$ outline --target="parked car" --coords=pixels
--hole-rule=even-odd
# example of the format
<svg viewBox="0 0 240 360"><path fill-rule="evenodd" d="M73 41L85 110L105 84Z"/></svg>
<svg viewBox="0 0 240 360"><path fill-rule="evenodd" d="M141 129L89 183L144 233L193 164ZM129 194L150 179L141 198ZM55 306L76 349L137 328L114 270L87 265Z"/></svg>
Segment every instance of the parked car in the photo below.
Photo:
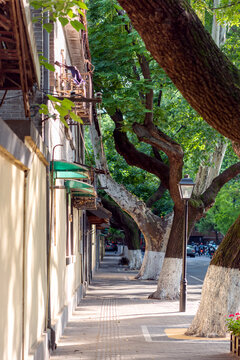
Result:
<svg viewBox="0 0 240 360"><path fill-rule="evenodd" d="M194 247L193 247L189 245L187 247L187 256L194 257L195 257L196 254L195 251Z"/></svg>

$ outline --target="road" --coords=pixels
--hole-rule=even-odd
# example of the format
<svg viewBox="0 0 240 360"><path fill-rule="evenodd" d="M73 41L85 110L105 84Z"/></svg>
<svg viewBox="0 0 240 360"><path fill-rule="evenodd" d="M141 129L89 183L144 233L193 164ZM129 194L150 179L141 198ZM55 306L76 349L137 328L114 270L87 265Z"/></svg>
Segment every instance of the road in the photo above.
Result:
<svg viewBox="0 0 240 360"><path fill-rule="evenodd" d="M195 285L202 284L208 268L210 262L210 258L206 256L202 256L193 258L187 257L187 280L189 285Z"/></svg>

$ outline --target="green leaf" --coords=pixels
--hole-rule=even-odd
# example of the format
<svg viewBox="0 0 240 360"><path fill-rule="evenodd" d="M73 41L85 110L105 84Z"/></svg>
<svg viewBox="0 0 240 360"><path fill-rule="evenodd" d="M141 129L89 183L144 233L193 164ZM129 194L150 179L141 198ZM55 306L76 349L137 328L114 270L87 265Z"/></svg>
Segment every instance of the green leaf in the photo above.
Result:
<svg viewBox="0 0 240 360"><path fill-rule="evenodd" d="M88 10L88 8L85 3L84 3L81 1L77 1L78 6L83 9Z"/></svg>
<svg viewBox="0 0 240 360"><path fill-rule="evenodd" d="M42 114L46 115L49 114L49 110L46 104L41 104L40 106L39 113Z"/></svg>
<svg viewBox="0 0 240 360"><path fill-rule="evenodd" d="M54 102L62 103L61 102L58 98L57 98L49 94L47 94L47 96L49 99L50 100Z"/></svg>
<svg viewBox="0 0 240 360"><path fill-rule="evenodd" d="M78 11L78 13L84 17L85 15L80 9L76 10Z"/></svg>
<svg viewBox="0 0 240 360"><path fill-rule="evenodd" d="M67 25L69 22L69 20L65 17L59 17L59 20L61 24L63 27Z"/></svg>
<svg viewBox="0 0 240 360"><path fill-rule="evenodd" d="M40 65L44 66L47 70L55 72L55 67L51 64L45 61L40 61Z"/></svg>
<svg viewBox="0 0 240 360"><path fill-rule="evenodd" d="M45 23L47 24L43 24L43 27L48 33L52 33L51 32L53 29L53 24L49 23Z"/></svg>
<svg viewBox="0 0 240 360"><path fill-rule="evenodd" d="M41 3L38 1L33 0L35 1L30 1L30 5L35 9L36 9L36 10L41 8L42 4L41 6Z"/></svg>
<svg viewBox="0 0 240 360"><path fill-rule="evenodd" d="M62 116L60 116L60 120L65 126L65 127L69 128L69 126L64 117Z"/></svg>
<svg viewBox="0 0 240 360"><path fill-rule="evenodd" d="M70 21L70 23L74 29L78 31L82 30L86 30L84 25L80 22L77 20L74 20Z"/></svg>
<svg viewBox="0 0 240 360"><path fill-rule="evenodd" d="M68 115L69 111L65 108L60 106L61 105L55 105L55 109L59 112L60 116L66 117L64 116Z"/></svg>
<svg viewBox="0 0 240 360"><path fill-rule="evenodd" d="M72 107L76 107L75 106L74 102L73 102L66 98L64 98L64 100L62 102L62 106L68 109L69 110L71 110Z"/></svg>
<svg viewBox="0 0 240 360"><path fill-rule="evenodd" d="M73 18L73 14L74 15L72 10L71 8L68 12L68 16L71 18Z"/></svg>
<svg viewBox="0 0 240 360"><path fill-rule="evenodd" d="M73 120L82 124L83 124L83 120L77 115L73 112L70 112L70 116L72 119Z"/></svg>
<svg viewBox="0 0 240 360"><path fill-rule="evenodd" d="M44 60L47 61L47 58L41 55L39 55L39 59L40 61Z"/></svg>

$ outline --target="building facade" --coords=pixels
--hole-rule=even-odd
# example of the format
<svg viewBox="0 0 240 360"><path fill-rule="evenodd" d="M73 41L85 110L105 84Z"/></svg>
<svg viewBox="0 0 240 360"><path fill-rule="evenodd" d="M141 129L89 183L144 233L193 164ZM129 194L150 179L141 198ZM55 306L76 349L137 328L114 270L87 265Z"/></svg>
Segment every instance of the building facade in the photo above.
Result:
<svg viewBox="0 0 240 360"><path fill-rule="evenodd" d="M39 10L31 10L27 0L1 0L0 5L0 16L6 20L0 22L0 170L1 177L0 200L0 227L1 231L0 248L0 278L1 282L0 311L0 351L2 360L48 359L51 351L53 351L73 310L83 297L94 272L98 267L101 258L104 238L100 234L101 223L107 223L111 214L98 203L94 170L85 164L84 128L91 122L93 99L91 82L93 69L91 63L87 39L87 26L85 17L81 15L79 19L86 29L77 31L69 25L63 28L59 22L54 23L54 29L49 35L43 28L41 23L32 24L31 18L39 15ZM82 123L75 121L73 116L63 115L67 126L60 120L61 111L56 111L58 104L46 96L51 95L62 101L67 98L75 104L71 111L82 118ZM41 52L50 64L55 64L55 72L50 72L39 65L38 54ZM45 104L48 111L39 115L39 104Z"/></svg>

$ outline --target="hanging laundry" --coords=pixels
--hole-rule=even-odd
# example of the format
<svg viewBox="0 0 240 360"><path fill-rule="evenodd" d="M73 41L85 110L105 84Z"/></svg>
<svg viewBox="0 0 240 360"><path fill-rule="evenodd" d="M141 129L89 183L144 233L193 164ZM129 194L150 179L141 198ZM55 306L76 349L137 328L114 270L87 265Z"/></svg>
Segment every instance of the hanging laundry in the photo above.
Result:
<svg viewBox="0 0 240 360"><path fill-rule="evenodd" d="M74 66L63 64L57 61L56 60L55 65L62 67L61 66L67 69L71 72L74 83L79 86L82 84L80 83L85 83L85 81L82 77L79 70L78 70L76 66Z"/></svg>

